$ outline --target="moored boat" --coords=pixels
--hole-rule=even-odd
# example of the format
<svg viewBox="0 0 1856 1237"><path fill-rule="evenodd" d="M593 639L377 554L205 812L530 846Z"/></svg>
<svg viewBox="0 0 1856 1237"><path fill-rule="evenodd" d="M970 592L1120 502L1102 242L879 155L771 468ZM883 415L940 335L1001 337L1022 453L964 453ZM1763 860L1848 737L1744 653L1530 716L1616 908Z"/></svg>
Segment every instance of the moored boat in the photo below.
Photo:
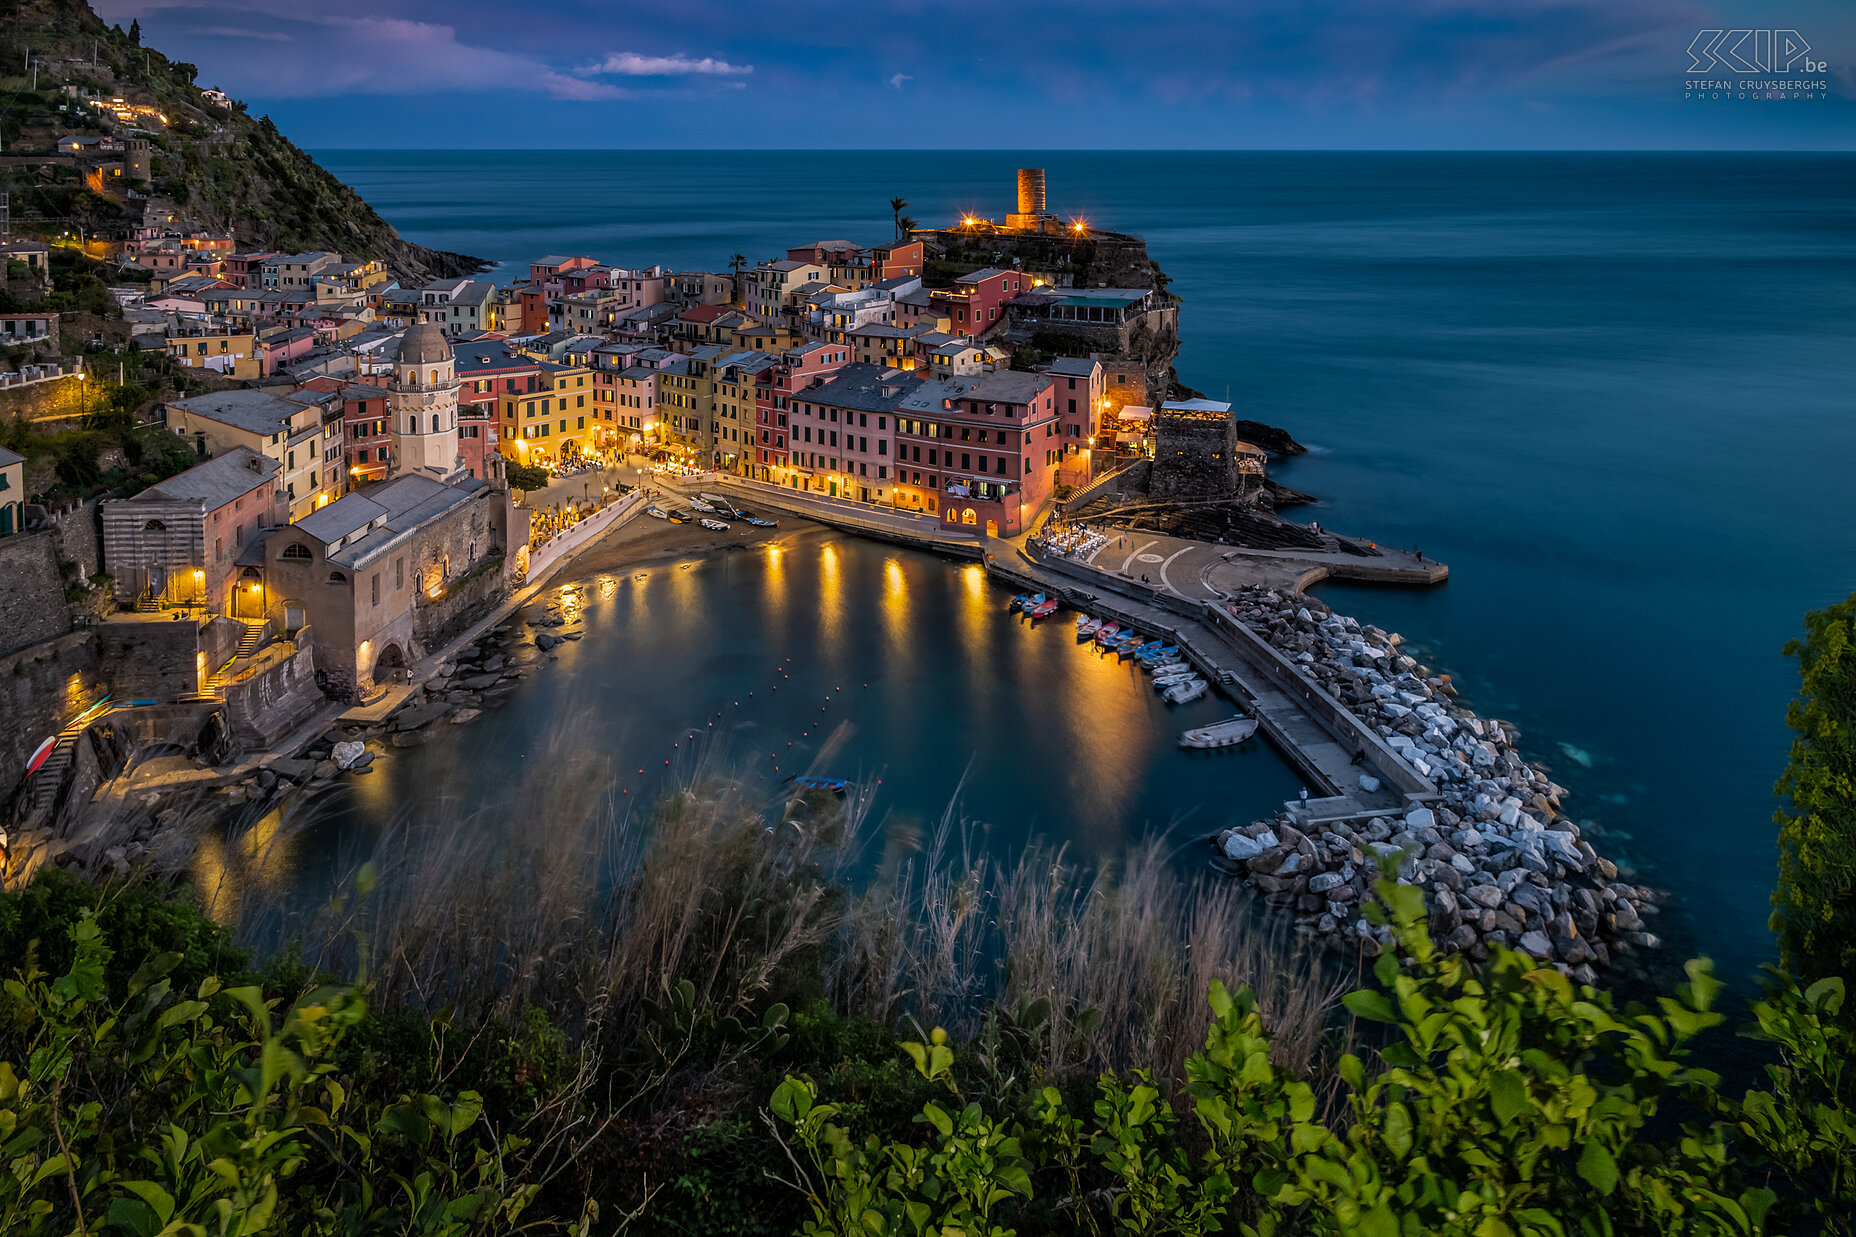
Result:
<svg viewBox="0 0 1856 1237"><path fill-rule="evenodd" d="M1080 642L1092 639L1105 620L1087 615L1079 615L1077 623L1077 637Z"/></svg>
<svg viewBox="0 0 1856 1237"><path fill-rule="evenodd" d="M1103 624L1097 631L1095 637L1097 644L1106 647L1111 643L1120 631L1119 623L1111 621Z"/></svg>
<svg viewBox="0 0 1856 1237"><path fill-rule="evenodd" d="M654 505L646 508L646 514L655 518L664 519L669 519L669 513L660 507Z"/></svg>
<svg viewBox="0 0 1856 1237"><path fill-rule="evenodd" d="M1259 724L1256 719L1238 716L1204 727L1186 730L1181 736L1178 744L1182 747L1197 749L1211 749L1235 746L1249 739L1255 734Z"/></svg>
<svg viewBox="0 0 1856 1237"><path fill-rule="evenodd" d="M712 518L701 518L698 523L703 527L715 531L727 531L730 526L724 521Z"/></svg>
<svg viewBox="0 0 1856 1237"><path fill-rule="evenodd" d="M807 789L825 790L837 794L844 794L849 784L847 779L802 775L791 779L794 785Z"/></svg>
<svg viewBox="0 0 1856 1237"><path fill-rule="evenodd" d="M1055 612L1059 605L1058 601L1053 598L1048 598L1031 608L1028 612L1033 620L1044 618Z"/></svg>
<svg viewBox="0 0 1856 1237"><path fill-rule="evenodd" d="M748 522L751 526L765 528L776 528L780 525L778 520L753 516L743 512L738 512L741 518Z"/></svg>
<svg viewBox="0 0 1856 1237"><path fill-rule="evenodd" d="M1209 689L1209 685L1204 678L1195 677L1173 684L1162 695L1168 704L1181 704L1195 700L1205 695Z"/></svg>
<svg viewBox="0 0 1856 1237"><path fill-rule="evenodd" d="M710 513L716 510L714 505L700 498L691 498L687 500L689 506L694 509L706 513Z"/></svg>

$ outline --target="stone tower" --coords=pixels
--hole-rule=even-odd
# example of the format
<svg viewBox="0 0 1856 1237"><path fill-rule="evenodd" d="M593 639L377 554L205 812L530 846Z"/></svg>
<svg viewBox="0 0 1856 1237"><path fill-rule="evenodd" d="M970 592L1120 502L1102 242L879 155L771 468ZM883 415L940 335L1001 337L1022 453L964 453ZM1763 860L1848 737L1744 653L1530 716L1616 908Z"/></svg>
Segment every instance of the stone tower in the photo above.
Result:
<svg viewBox="0 0 1856 1237"><path fill-rule="evenodd" d="M458 381L455 376L453 352L443 333L433 323L423 322L409 328L402 338L388 397L394 454L389 476L418 475L446 482L463 469L457 448Z"/></svg>

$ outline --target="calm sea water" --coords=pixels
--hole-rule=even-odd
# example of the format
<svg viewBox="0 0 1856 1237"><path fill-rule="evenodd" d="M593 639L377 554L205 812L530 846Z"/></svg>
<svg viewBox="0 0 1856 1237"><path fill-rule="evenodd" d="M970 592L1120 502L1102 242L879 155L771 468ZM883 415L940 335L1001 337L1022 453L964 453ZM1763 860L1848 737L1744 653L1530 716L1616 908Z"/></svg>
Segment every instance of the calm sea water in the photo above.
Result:
<svg viewBox="0 0 1856 1237"><path fill-rule="evenodd" d="M1526 749L1576 794L1573 811L1606 831L1610 849L1680 896L1670 935L1741 972L1769 955L1765 923L1774 869L1771 787L1786 758L1785 704L1797 680L1780 650L1806 612L1856 589L1856 157L1845 155L1576 155L992 153L320 152L318 157L412 239L520 266L543 252L588 253L619 264L722 268L737 251L753 262L818 237L885 238L894 194L923 222L1009 211L1016 166L1047 167L1053 210L1144 237L1184 300L1182 379L1312 445L1280 478L1323 499L1304 519L1424 550L1453 566L1451 583L1428 593L1325 586L1331 604L1404 634L1458 681L1479 711L1517 722ZM897 809L933 815L946 800L949 770L976 756L967 791L1008 845L1031 825L1081 842L1181 816L1220 820L1293 791L1293 778L1266 751L1217 778L1174 764L1171 720L1140 732L1148 702L1132 689L1093 731L1079 730L1077 706L1123 698L1072 667L1070 651L961 616L962 568L838 540L839 640L833 655L824 613L808 616L815 643L769 632L756 608L713 566L686 573L695 600L679 620L623 628L601 656L604 713L631 729L701 720L712 696L787 656L833 667L808 673L813 693L871 659L900 678L864 725L860 762L885 768ZM900 561L914 602L903 626L884 609L883 576ZM503 716L539 728L554 700L545 687ZM635 687L620 666L667 677L664 688ZM788 576L789 599L824 585ZM826 567L808 541L793 560ZM595 658L593 633L572 656Z"/></svg>

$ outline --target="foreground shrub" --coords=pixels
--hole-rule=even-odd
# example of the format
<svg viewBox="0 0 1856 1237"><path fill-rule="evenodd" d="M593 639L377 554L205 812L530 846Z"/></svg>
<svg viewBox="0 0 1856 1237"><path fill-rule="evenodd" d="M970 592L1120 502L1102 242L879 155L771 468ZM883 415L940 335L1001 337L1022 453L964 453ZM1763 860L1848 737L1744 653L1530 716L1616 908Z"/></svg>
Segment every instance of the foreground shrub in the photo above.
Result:
<svg viewBox="0 0 1856 1237"><path fill-rule="evenodd" d="M1249 991L1210 987L1213 1022L1181 1095L1143 1071L1104 1072L1087 1109L1048 1086L1022 1104L963 1094L944 1034L904 1046L919 1073L951 1096L921 1107L925 1139L855 1138L811 1079L789 1075L772 1095L773 1114L796 1145L794 1182L811 1209L807 1234L1013 1233L1019 1220L1051 1209L1074 1231L1142 1233L1289 1232L1373 1237L1564 1237L1568 1234L1747 1234L1763 1233L1777 1194L1741 1170L1772 1169L1804 1219L1847 1233L1856 1144L1844 1067L1850 1040L1833 980L1802 994L1786 987L1756 1008L1762 1035L1786 1048L1770 1089L1731 1104L1715 1099L1719 1078L1688 1060L1694 1038L1722 1021L1711 1005L1720 985L1704 962L1690 963L1687 982L1655 1009L1617 1009L1608 997L1505 949L1483 966L1432 949L1419 890L1382 885L1405 961L1388 952L1375 966L1374 984L1346 997L1347 1008L1392 1033L1373 1067L1349 1053L1336 1068L1342 1105L1325 1120L1317 1090L1273 1061L1271 1037Z"/></svg>

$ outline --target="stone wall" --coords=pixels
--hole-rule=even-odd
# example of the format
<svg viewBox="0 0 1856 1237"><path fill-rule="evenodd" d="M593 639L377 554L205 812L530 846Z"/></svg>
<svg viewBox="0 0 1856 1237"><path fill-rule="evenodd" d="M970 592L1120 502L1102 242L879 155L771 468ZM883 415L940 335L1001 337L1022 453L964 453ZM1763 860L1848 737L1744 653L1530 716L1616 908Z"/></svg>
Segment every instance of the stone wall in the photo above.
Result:
<svg viewBox="0 0 1856 1237"><path fill-rule="evenodd" d="M77 375L67 374L60 377L15 387L0 389L0 419L22 418L30 420L81 416L85 410L86 381Z"/></svg>
<svg viewBox="0 0 1856 1237"><path fill-rule="evenodd" d="M265 749L310 719L327 702L318 683L310 628L298 631L294 651L284 653L256 674L225 686L224 693L227 721L236 740L250 752Z"/></svg>
<svg viewBox="0 0 1856 1237"><path fill-rule="evenodd" d="M193 621L147 621L123 619L97 625L98 657L118 700L151 699L166 703L199 690L199 626Z"/></svg>
<svg viewBox="0 0 1856 1237"><path fill-rule="evenodd" d="M87 503L77 504L55 513L47 513L47 523L54 536L60 563L76 564L76 578L87 581L89 577L102 569L98 532L97 504L94 500Z"/></svg>
<svg viewBox="0 0 1856 1237"><path fill-rule="evenodd" d="M428 654L443 647L494 611L508 596L508 577L505 560L499 557L485 562L476 573L448 588L441 598L434 600L422 594L415 604L413 613L414 639L422 654Z"/></svg>
<svg viewBox="0 0 1856 1237"><path fill-rule="evenodd" d="M44 739L56 733L109 690L100 668L96 637L92 631L68 632L58 637L0 657L0 716L7 724L0 728L0 797L12 794L32 753ZM0 589L0 602L9 590Z"/></svg>
<svg viewBox="0 0 1856 1237"><path fill-rule="evenodd" d="M0 652L9 652L61 636L72 629L65 600L65 586L59 564L58 535L50 529L0 538Z"/></svg>
<svg viewBox="0 0 1856 1237"><path fill-rule="evenodd" d="M1154 420L1156 443L1149 493L1152 498L1172 500L1212 500L1232 497L1238 490L1239 473L1234 422L1229 415L1193 414L1171 415L1157 411Z"/></svg>

